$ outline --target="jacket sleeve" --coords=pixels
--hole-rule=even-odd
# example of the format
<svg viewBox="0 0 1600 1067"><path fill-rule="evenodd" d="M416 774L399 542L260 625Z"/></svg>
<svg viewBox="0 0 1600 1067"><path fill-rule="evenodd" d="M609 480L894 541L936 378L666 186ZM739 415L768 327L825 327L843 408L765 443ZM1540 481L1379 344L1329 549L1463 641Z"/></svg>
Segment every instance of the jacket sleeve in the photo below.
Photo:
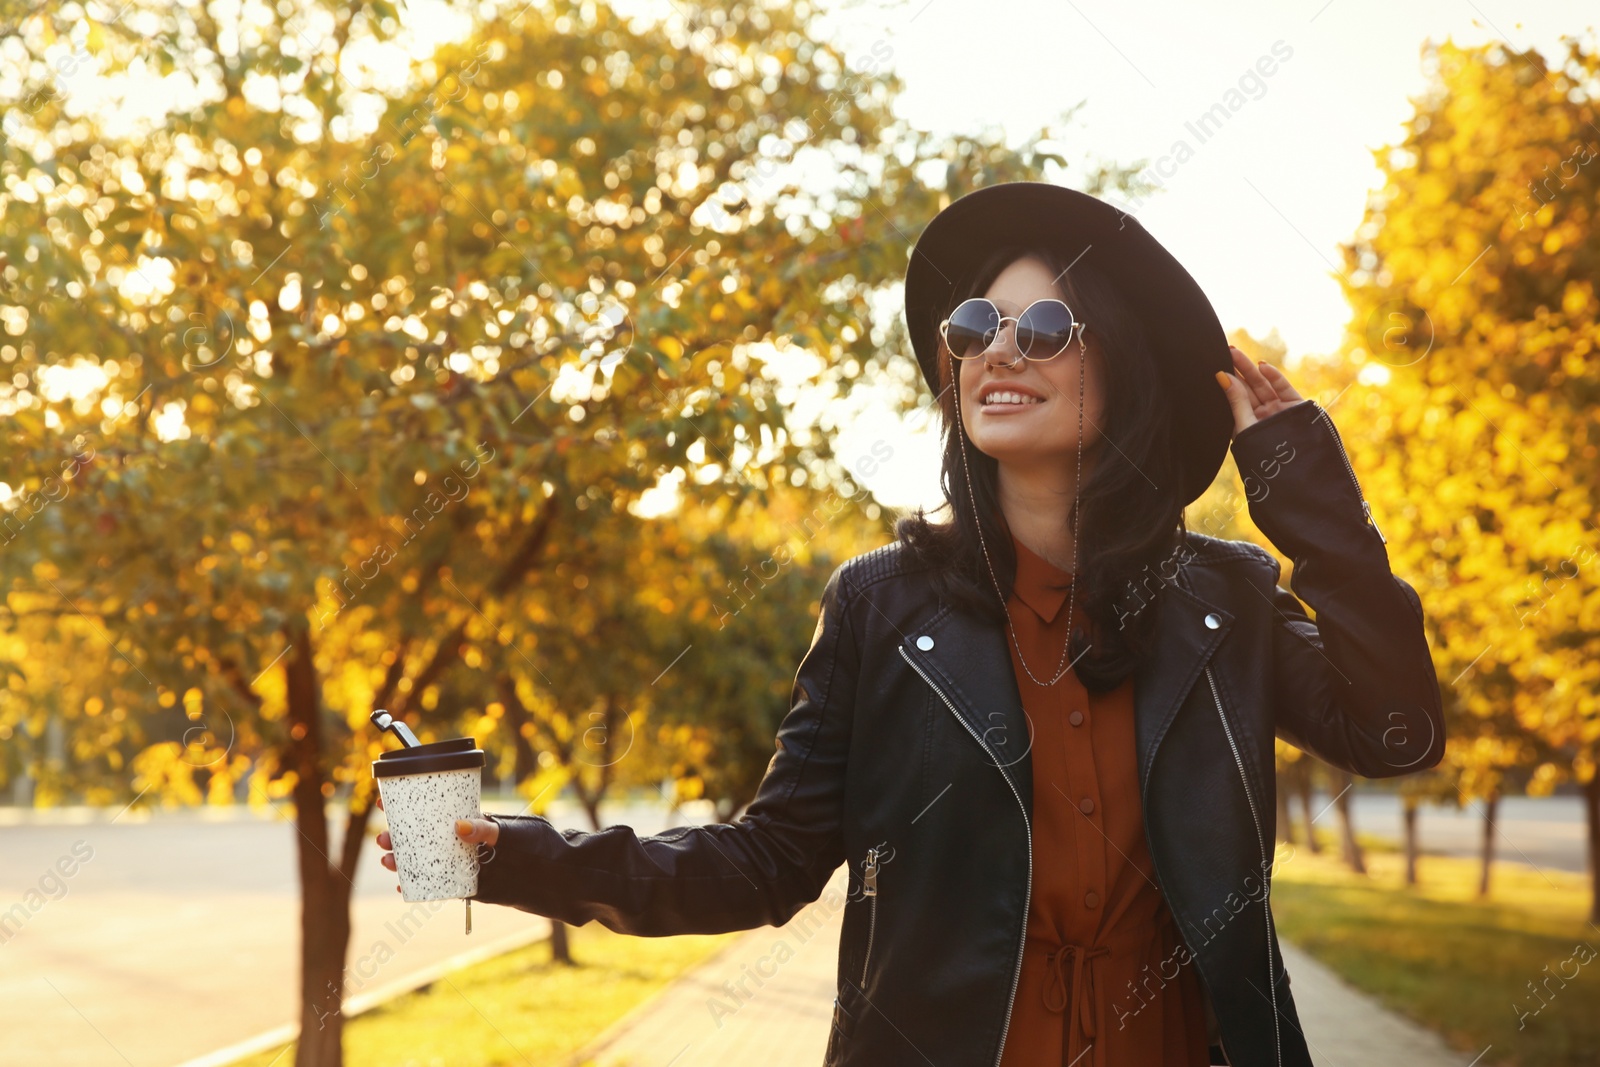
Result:
<svg viewBox="0 0 1600 1067"><path fill-rule="evenodd" d="M1391 777L1432 768L1442 758L1445 738L1440 687L1427 642L1420 599L1411 585L1391 572L1383 538L1371 520L1341 441L1327 411L1309 399L1257 422L1234 436L1233 453L1246 487L1251 517L1275 547L1294 561L1290 592L1274 584L1273 681L1277 734L1293 745L1338 768L1370 778ZM1313 622L1301 598L1317 613Z"/></svg>
<svg viewBox="0 0 1600 1067"><path fill-rule="evenodd" d="M558 829L541 815L491 816L501 827L496 846L478 845L479 887L472 900L505 905L579 926L593 919L615 932L643 936L718 933L784 923L820 895L831 875L844 861L840 818L860 654L849 622L847 562L835 570L824 587L812 642L798 667L789 709L778 728L774 753L752 801L737 822L675 828L645 837L624 825L593 832Z"/></svg>

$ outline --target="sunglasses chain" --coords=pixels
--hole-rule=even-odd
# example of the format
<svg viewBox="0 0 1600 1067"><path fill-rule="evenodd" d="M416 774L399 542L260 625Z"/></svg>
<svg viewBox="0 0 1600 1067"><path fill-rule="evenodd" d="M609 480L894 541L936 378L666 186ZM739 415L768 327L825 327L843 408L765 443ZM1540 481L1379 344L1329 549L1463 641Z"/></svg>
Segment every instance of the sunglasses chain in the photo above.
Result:
<svg viewBox="0 0 1600 1067"><path fill-rule="evenodd" d="M964 442L960 447L969 500L983 553L993 584L1007 619L1007 629L1020 662L1030 678L1038 685L1046 687L1056 684L1072 667L1067 662L1073 631L1072 624L1078 581L1077 569L1078 555L1079 498L1082 468L1084 404L1087 352L1080 329L1080 367L1079 430L1077 452L1077 473L1071 519L1074 542L1073 579L1070 586L1066 641L1056 674L1047 682L1040 680L1027 665L1016 635L1004 594L1000 590L976 509L974 491ZM954 393L956 400L956 420L958 432L965 433L959 403L961 392L959 378L960 362L952 365L957 377ZM1017 362L1008 365L1015 368Z"/></svg>

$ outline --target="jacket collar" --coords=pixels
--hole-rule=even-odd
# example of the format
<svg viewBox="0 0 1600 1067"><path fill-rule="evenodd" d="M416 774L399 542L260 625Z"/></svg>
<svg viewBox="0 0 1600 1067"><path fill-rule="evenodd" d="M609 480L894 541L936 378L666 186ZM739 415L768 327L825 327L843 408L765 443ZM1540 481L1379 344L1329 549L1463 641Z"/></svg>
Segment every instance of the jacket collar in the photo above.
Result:
<svg viewBox="0 0 1600 1067"><path fill-rule="evenodd" d="M1015 788L1032 819L1031 731L1024 713L1009 650L1010 634L993 624L942 602L932 614L906 631L901 640L901 653L929 680ZM1152 633L1159 652L1139 667L1134 675L1136 732L1141 796L1147 796L1149 774L1157 748L1180 706L1232 624L1234 616L1222 606L1223 588L1215 568L1193 559L1182 566L1145 610L1157 611Z"/></svg>

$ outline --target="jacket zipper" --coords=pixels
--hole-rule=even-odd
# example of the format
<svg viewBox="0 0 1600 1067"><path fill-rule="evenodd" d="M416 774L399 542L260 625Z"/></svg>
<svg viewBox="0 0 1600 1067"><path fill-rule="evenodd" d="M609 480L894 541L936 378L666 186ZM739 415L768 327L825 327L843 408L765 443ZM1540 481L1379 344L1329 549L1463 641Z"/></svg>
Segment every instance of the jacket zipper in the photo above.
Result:
<svg viewBox="0 0 1600 1067"><path fill-rule="evenodd" d="M1248 782L1242 757L1225 713L1211 667L1207 664L1205 672L1223 728L1239 772L1252 817L1263 864L1268 865L1261 822L1256 804ZM1273 1015L1275 1050L1275 1063L1281 1065L1281 1041L1279 1030L1275 975L1272 945L1274 939L1269 891L1262 897L1268 933L1267 953L1268 957L1268 978L1269 994ZM1264 866L1263 876L1270 878Z"/></svg>
<svg viewBox="0 0 1600 1067"><path fill-rule="evenodd" d="M860 985L865 988L875 932L878 891L878 849L875 847L868 850L866 861L863 871L864 896L872 898L869 907L869 934Z"/></svg>
<svg viewBox="0 0 1600 1067"><path fill-rule="evenodd" d="M1033 862L1031 826L1026 807L1020 793L993 753L974 729L920 667L907 655L904 645L899 645L899 650L902 657L933 690L961 724L990 757L1015 796L1022 812L1027 833L1028 882L1025 888L1025 902L1019 939L1019 948L1000 1041L995 1060L995 1067L1000 1064L1013 1010L1025 946L1029 907L1031 906L1031 889Z"/></svg>
<svg viewBox="0 0 1600 1067"><path fill-rule="evenodd" d="M1373 518L1371 505L1365 498L1336 428L1326 410L1319 405L1316 405L1317 415L1328 423L1343 462L1360 498L1365 520L1378 534L1382 543L1386 544L1387 540Z"/></svg>

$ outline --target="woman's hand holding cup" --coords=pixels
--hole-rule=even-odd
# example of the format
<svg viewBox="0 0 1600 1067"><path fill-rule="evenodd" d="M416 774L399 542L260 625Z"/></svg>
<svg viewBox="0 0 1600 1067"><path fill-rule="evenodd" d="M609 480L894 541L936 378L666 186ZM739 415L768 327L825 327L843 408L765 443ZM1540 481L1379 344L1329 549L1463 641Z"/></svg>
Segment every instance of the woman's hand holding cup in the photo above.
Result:
<svg viewBox="0 0 1600 1067"><path fill-rule="evenodd" d="M497 843L499 827L497 823L489 819L456 819L455 824L456 835L464 842L469 844L482 843L493 846ZM383 850L378 861L386 868L397 872L396 862L392 851L393 847L389 832L385 830L377 835L377 845ZM383 804L381 796L377 800L377 806L382 810ZM401 892L401 887L397 885L396 892Z"/></svg>

